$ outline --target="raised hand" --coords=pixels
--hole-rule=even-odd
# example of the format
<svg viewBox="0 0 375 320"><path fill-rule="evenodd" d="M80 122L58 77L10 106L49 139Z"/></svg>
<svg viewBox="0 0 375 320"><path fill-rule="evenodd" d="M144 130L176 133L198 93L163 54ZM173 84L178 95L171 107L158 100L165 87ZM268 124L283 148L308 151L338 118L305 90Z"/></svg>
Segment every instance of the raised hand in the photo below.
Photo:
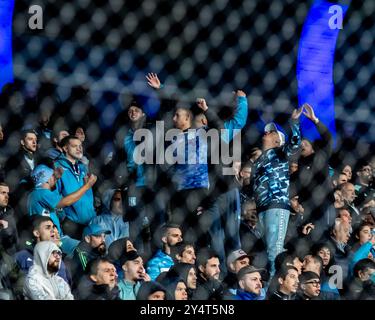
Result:
<svg viewBox="0 0 375 320"><path fill-rule="evenodd" d="M90 188L91 187L95 184L97 180L97 176L93 174L89 174L91 175L87 175L85 178L85 183L89 184Z"/></svg>
<svg viewBox="0 0 375 320"><path fill-rule="evenodd" d="M291 117L294 121L295 120L299 119L303 111L303 106L299 107L301 108L295 109L294 109Z"/></svg>
<svg viewBox="0 0 375 320"><path fill-rule="evenodd" d="M245 92L241 90L237 90L235 93L236 96L241 97L246 97L246 96Z"/></svg>
<svg viewBox="0 0 375 320"><path fill-rule="evenodd" d="M148 85L155 89L160 89L161 85L161 83L157 75L158 74L152 73L148 73L146 76L147 81Z"/></svg>
<svg viewBox="0 0 375 320"><path fill-rule="evenodd" d="M314 122L316 122L318 119L315 115L314 111L312 107L312 106L307 103L306 103L301 106L305 109L304 110L303 114L309 119Z"/></svg>
<svg viewBox="0 0 375 320"><path fill-rule="evenodd" d="M201 110L206 111L208 108L206 101L204 98L197 98L196 102L198 106Z"/></svg>

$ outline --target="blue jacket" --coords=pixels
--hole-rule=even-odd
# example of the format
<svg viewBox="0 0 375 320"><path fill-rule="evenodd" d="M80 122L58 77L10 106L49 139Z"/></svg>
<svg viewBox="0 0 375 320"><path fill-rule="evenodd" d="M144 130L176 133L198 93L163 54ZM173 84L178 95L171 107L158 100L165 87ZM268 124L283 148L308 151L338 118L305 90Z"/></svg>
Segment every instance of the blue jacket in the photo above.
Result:
<svg viewBox="0 0 375 320"><path fill-rule="evenodd" d="M148 261L147 266L147 274L152 278L150 279L155 280L162 272L167 271L174 265L173 259L168 255L163 252L163 251L159 249L153 257Z"/></svg>
<svg viewBox="0 0 375 320"><path fill-rule="evenodd" d="M235 300L264 300L265 298L265 294L262 294L262 291L260 295L255 295L257 294L247 292L241 289L237 289L237 293L234 297ZM260 289L263 290L264 292L264 289Z"/></svg>
<svg viewBox="0 0 375 320"><path fill-rule="evenodd" d="M118 282L119 294L121 300L136 300L136 297L140 287L143 282L144 281L138 281L135 283L133 283L124 279Z"/></svg>
<svg viewBox="0 0 375 320"><path fill-rule="evenodd" d="M280 208L290 210L289 199L289 157L298 151L301 143L301 139L298 121L291 121L292 136L288 143L281 147L266 150L258 159L255 163L253 171L254 191L255 200L256 200L257 211L260 212L273 208Z"/></svg>
<svg viewBox="0 0 375 320"><path fill-rule="evenodd" d="M121 238L129 237L129 222L125 222L122 215L115 214L111 212L110 207L111 209L111 204L112 198L115 192L115 189L111 189L104 192L102 201L104 208L102 214L97 216L93 218L90 224L97 224L101 225L105 229L111 230L111 234L109 234L105 237L105 241L107 248L109 247L112 242Z"/></svg>
<svg viewBox="0 0 375 320"><path fill-rule="evenodd" d="M56 212L56 208L57 204L61 201L62 197L57 191L58 190L52 191L47 189L39 188L35 188L29 195L27 205L28 211L30 216L34 215L38 215L49 216L58 229L60 235L62 235L62 231L60 223L59 218Z"/></svg>
<svg viewBox="0 0 375 320"><path fill-rule="evenodd" d="M58 180L57 185L58 191L64 197L80 189L85 183L84 179L87 174L87 167L79 161L77 162L76 171L73 167L73 164L62 154L55 162L55 167L62 167L64 171L62 177ZM81 198L81 199L72 205L64 208L64 211L68 219L76 223L87 225L96 215L94 207L94 201L92 189L87 190Z"/></svg>
<svg viewBox="0 0 375 320"><path fill-rule="evenodd" d="M247 99L248 98L244 97L239 96L241 97L237 97L237 109L234 115L234 117L226 121L224 121L224 129L227 129L221 134L221 138L227 143L228 143L233 139L234 135L234 130L241 130L245 125L247 120L248 114L248 104Z"/></svg>

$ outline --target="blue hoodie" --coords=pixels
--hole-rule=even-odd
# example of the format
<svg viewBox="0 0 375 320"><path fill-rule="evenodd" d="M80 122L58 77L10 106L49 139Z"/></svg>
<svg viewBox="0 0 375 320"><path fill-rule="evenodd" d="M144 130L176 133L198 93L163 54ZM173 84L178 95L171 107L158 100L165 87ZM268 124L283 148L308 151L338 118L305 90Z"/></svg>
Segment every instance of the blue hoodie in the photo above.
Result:
<svg viewBox="0 0 375 320"><path fill-rule="evenodd" d="M85 183L84 178L87 174L87 168L82 162L78 161L76 163L76 171L74 168L72 163L62 154L55 162L55 168L62 167L64 172L61 178L57 182L57 187L60 194L65 197L81 188ZM87 190L81 198L81 199L72 205L64 208L65 214L68 219L76 223L87 225L96 215L94 207L94 201L92 189Z"/></svg>
<svg viewBox="0 0 375 320"><path fill-rule="evenodd" d="M114 194L116 190L114 189L110 189L104 192L102 201L104 209L101 215L94 217L90 224L98 224L104 228L110 230L112 234L108 234L105 239L106 246L109 247L112 242L121 238L129 237L129 222L125 222L122 215L115 214L111 212L111 202Z"/></svg>

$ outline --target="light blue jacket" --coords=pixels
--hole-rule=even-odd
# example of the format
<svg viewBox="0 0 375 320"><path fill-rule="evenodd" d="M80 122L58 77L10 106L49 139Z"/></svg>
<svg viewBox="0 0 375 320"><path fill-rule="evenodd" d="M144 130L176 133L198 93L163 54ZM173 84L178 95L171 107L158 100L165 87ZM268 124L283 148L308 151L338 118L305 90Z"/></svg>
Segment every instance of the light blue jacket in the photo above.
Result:
<svg viewBox="0 0 375 320"><path fill-rule="evenodd" d="M57 183L57 188L60 194L65 197L81 188L85 183L84 179L87 174L87 169L85 165L79 161L77 163L77 171L73 170L73 165L63 154L55 161L55 168L61 167L64 171L62 176ZM92 189L88 189L79 200L72 205L64 208L64 211L68 219L76 223L87 225L96 215L94 207L94 201Z"/></svg>
<svg viewBox="0 0 375 320"><path fill-rule="evenodd" d="M159 249L153 257L148 261L147 266L147 274L152 278L150 279L155 280L162 272L167 271L174 265L173 259L168 255L161 250Z"/></svg>

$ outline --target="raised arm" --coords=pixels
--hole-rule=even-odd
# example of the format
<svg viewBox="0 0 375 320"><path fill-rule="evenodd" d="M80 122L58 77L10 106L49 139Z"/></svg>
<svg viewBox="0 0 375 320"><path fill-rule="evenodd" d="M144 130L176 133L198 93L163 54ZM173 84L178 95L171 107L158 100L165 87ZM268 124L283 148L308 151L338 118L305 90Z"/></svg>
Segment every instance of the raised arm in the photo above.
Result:
<svg viewBox="0 0 375 320"><path fill-rule="evenodd" d="M300 132L299 119L303 111L303 106L301 107L293 110L293 111L290 122L291 130L292 133L290 138L288 142L285 147L286 152L288 157L293 155L297 153L300 147L301 141L301 136Z"/></svg>

